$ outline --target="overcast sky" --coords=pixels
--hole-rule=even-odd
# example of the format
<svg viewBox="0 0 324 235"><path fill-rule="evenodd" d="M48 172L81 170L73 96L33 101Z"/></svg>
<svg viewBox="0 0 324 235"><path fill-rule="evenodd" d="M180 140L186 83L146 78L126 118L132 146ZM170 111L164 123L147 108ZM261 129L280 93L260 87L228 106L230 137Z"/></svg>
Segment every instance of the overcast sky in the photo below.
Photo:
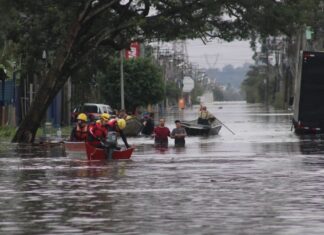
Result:
<svg viewBox="0 0 324 235"><path fill-rule="evenodd" d="M254 63L252 59L253 53L251 49L248 41L235 41L230 43L224 42L218 41L220 40L215 40L204 45L201 40L187 40L187 50L190 63L198 64L200 68L206 68L215 67L220 69L229 64L233 65L235 67L239 67L246 63Z"/></svg>

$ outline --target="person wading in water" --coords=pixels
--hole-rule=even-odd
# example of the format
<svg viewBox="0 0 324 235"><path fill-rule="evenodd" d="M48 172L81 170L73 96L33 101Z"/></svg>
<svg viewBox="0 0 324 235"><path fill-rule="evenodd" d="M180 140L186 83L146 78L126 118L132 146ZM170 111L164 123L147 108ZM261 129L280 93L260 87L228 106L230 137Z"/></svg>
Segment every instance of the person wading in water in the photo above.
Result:
<svg viewBox="0 0 324 235"><path fill-rule="evenodd" d="M170 131L168 127L165 127L165 119L161 118L160 120L160 124L154 128L153 135L155 139L155 147L159 147L166 148L168 147L168 137L170 137Z"/></svg>
<svg viewBox="0 0 324 235"><path fill-rule="evenodd" d="M184 147L185 145L185 138L187 135L185 128L182 127L181 124L180 120L176 120L175 122L176 128L173 129L171 133L171 139L172 137L175 141L175 147Z"/></svg>

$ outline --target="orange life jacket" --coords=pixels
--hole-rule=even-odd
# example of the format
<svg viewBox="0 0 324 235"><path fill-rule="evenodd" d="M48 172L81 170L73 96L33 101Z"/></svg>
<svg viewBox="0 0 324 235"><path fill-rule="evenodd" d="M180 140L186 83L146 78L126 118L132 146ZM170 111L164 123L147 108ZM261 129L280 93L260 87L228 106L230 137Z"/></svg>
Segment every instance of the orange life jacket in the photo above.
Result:
<svg viewBox="0 0 324 235"><path fill-rule="evenodd" d="M75 138L81 141L81 140L84 141L87 139L87 135L88 127L87 125L82 128L78 125L76 127L75 134Z"/></svg>

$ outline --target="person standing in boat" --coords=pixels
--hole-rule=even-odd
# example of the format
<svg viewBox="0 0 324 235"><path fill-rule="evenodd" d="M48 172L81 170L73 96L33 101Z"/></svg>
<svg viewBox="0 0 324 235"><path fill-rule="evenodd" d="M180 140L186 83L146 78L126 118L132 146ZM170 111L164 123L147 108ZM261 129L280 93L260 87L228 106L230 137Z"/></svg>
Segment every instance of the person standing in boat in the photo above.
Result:
<svg viewBox="0 0 324 235"><path fill-rule="evenodd" d="M171 133L171 139L172 137L175 141L175 147L184 147L185 145L185 138L187 135L185 128L182 127L181 124L180 120L176 120L175 122L176 128L173 129Z"/></svg>
<svg viewBox="0 0 324 235"><path fill-rule="evenodd" d="M215 119L216 121L216 117L208 111L206 106L201 106L198 117L198 119L197 123L203 125L210 125L210 123L214 121Z"/></svg>
<svg viewBox="0 0 324 235"><path fill-rule="evenodd" d="M73 128L70 135L70 141L85 141L87 138L88 127L87 122L87 115L83 113L80 113L77 117L77 122L75 126Z"/></svg>
<svg viewBox="0 0 324 235"><path fill-rule="evenodd" d="M155 127L152 135L155 139L155 147L160 147L167 148L168 146L168 137L170 137L170 132L169 128L165 126L165 120L166 119L162 118L158 121L160 122L158 126Z"/></svg>
<svg viewBox="0 0 324 235"><path fill-rule="evenodd" d="M122 139L124 143L126 148L130 148L130 146L127 141L127 139L124 133L123 134L123 130L126 126L126 122L125 119L121 118L119 119L113 119L109 120L108 125L107 123L108 129L108 140L109 138L109 137L115 135L115 137L112 138L115 138L116 136L116 134L119 133L119 134ZM121 149L118 147L117 146L117 142L115 148L117 149Z"/></svg>
<svg viewBox="0 0 324 235"><path fill-rule="evenodd" d="M90 143L93 146L99 148L104 148L106 147L102 144L106 141L108 130L108 123L110 116L108 113L104 113L100 115L100 120L95 123L92 123L88 128L87 139L86 141Z"/></svg>

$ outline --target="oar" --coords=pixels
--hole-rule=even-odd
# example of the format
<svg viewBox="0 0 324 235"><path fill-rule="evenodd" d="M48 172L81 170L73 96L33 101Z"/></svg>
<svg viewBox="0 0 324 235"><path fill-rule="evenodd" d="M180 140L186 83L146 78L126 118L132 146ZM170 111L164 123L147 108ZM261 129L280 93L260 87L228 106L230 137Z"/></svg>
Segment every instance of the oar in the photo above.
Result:
<svg viewBox="0 0 324 235"><path fill-rule="evenodd" d="M234 135L236 134L228 127L222 122L217 118L218 121L228 130Z"/></svg>

